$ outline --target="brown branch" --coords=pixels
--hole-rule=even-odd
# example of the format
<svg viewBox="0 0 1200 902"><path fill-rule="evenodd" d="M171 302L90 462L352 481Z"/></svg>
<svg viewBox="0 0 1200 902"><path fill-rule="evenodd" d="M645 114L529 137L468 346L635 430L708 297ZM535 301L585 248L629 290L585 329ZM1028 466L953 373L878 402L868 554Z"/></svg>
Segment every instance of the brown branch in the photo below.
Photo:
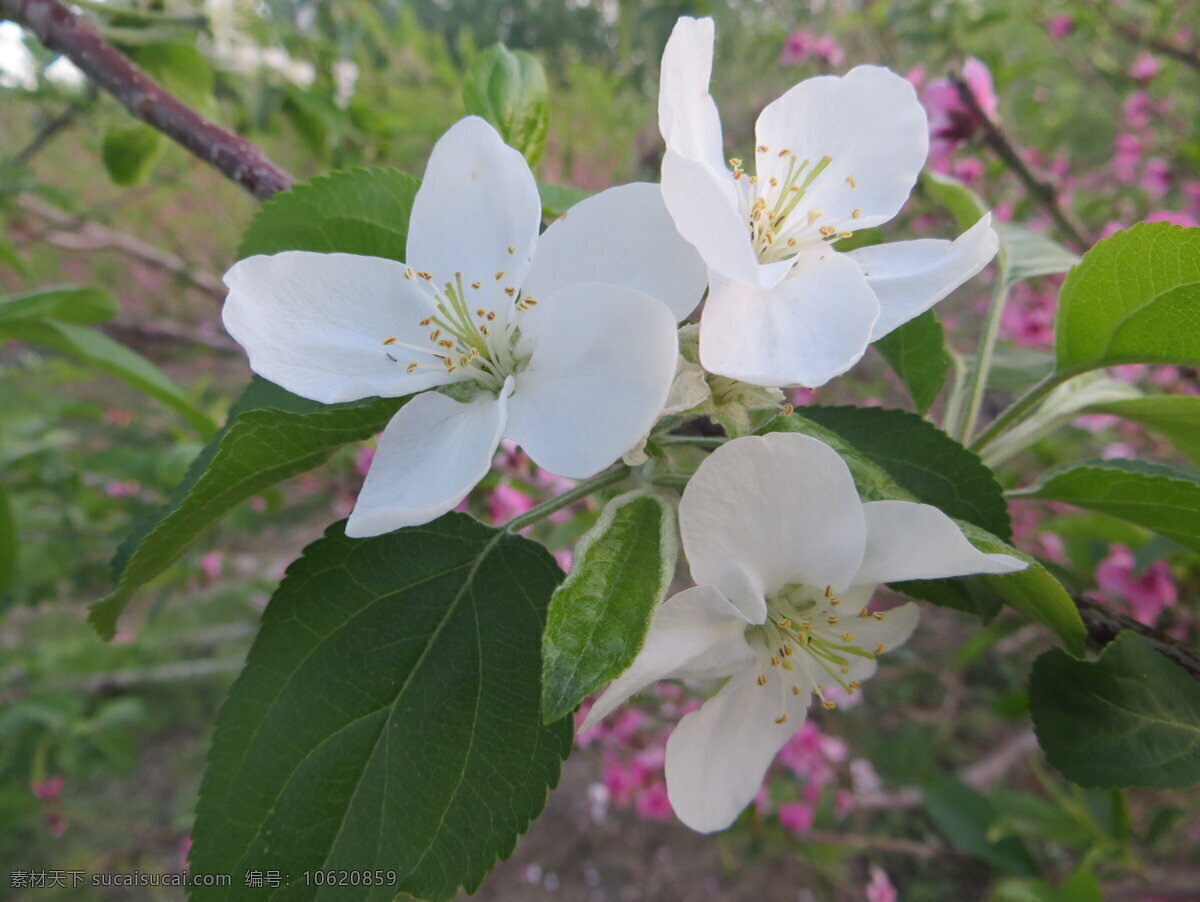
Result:
<svg viewBox="0 0 1200 902"><path fill-rule="evenodd" d="M1200 656L1193 650L1184 646L1169 636L1097 601L1083 596L1073 596L1087 632L1089 644L1094 648L1103 648L1115 639L1120 632L1128 630L1136 633L1149 645L1182 668L1195 679L1200 681Z"/></svg>
<svg viewBox="0 0 1200 902"><path fill-rule="evenodd" d="M1072 214L1061 206L1058 200L1058 193L1052 184L1036 175L1029 167L997 123L991 119L983 109L961 73L953 71L947 76L956 89L961 100L971 111L980 124L984 141L993 151L1019 178L1031 194L1046 210L1077 251L1087 250L1091 243L1086 236L1086 228L1074 218Z"/></svg>
<svg viewBox="0 0 1200 902"><path fill-rule="evenodd" d="M17 195L16 202L19 207L54 227L57 231L46 231L42 237L59 247L88 251L107 249L118 250L145 264L164 270L189 282L198 289L218 300L224 297L225 289L220 279L214 275L190 264L176 255L156 247L136 237L116 231L96 222L84 220L54 206L31 194Z"/></svg>
<svg viewBox="0 0 1200 902"><path fill-rule="evenodd" d="M840 833L816 830L810 830L799 835L805 844L827 844L862 849L869 852L903 854L926 860L942 857L955 857L963 854L939 844L932 844L892 837Z"/></svg>
<svg viewBox="0 0 1200 902"><path fill-rule="evenodd" d="M1129 23L1117 22L1111 22L1113 26L1118 33L1135 44L1143 46L1170 57L1200 71L1200 50L1195 47L1186 47L1158 38L1148 37L1136 27Z"/></svg>
<svg viewBox="0 0 1200 902"><path fill-rule="evenodd" d="M257 145L210 122L164 89L58 0L0 0L0 15L12 19L27 28L48 48L66 56L97 84L124 105L132 115L163 133L240 185L257 198L264 200L291 186L293 178L272 162Z"/></svg>

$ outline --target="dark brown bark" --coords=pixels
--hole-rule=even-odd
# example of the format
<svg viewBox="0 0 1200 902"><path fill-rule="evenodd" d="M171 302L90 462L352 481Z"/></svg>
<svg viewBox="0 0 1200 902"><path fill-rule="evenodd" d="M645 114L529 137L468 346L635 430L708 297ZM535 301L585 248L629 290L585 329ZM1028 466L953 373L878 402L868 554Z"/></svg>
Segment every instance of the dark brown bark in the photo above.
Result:
<svg viewBox="0 0 1200 902"><path fill-rule="evenodd" d="M106 40L90 25L57 0L0 0L0 15L17 21L31 32L48 48L64 55L77 65L93 82L117 99L133 116L160 131L240 185L257 198L264 200L293 185L293 177L272 162L257 145L208 121L164 89Z"/></svg>

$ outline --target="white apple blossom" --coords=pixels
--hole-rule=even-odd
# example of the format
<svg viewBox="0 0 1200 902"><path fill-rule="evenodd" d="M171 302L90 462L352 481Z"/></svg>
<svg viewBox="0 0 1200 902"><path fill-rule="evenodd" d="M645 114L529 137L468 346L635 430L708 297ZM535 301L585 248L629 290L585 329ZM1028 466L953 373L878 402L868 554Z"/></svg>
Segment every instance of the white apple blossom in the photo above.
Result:
<svg viewBox="0 0 1200 902"><path fill-rule="evenodd" d="M927 118L910 83L887 69L861 65L842 77L820 76L802 82L765 107L756 122L755 174L749 174L739 159L724 160L720 116L709 92L715 31L711 18L678 20L662 57L658 121L667 146L662 169L663 198L682 235L696 247L710 270L710 293L701 319L700 362L711 372L763 386L819 386L857 363L869 344L927 309L976 273L995 255L999 245L988 214L955 241L924 239L868 247L845 253L836 250L836 241L893 218L906 200L929 151Z"/></svg>
<svg viewBox="0 0 1200 902"><path fill-rule="evenodd" d="M664 404L675 372L677 353L676 321L696 306L705 284L704 266L670 223L657 185L637 184L610 189L580 203L539 237L541 205L535 181L522 155L506 145L488 123L474 117L461 120L437 142L412 207L405 263L370 256L292 252L242 259L224 277L230 290L223 316L228 332L247 349L252 370L298 395L325 403L416 394L387 425L346 531L349 536L368 536L427 522L454 507L487 472L500 439L511 438L544 470L574 479L593 475L622 455L650 429Z"/></svg>
<svg viewBox="0 0 1200 902"><path fill-rule="evenodd" d="M1020 570L1026 565L1014 557L977 551L950 518L933 506L903 501L861 502L847 465L828 445L807 436L783 433L737 439L716 450L698 469L685 490L679 508L681 538L696 586L671 597L657 609L642 649L630 668L613 682L593 706L582 730L604 717L640 689L663 678L729 678L717 694L683 718L667 740L665 768L668 796L677 816L691 828L707 833L727 827L753 798L773 757L803 723L813 694L828 708L836 704L824 694L835 686L852 695L876 670L876 656L905 642L917 623L917 608L912 602L886 612L869 610L868 603L878 583Z"/></svg>

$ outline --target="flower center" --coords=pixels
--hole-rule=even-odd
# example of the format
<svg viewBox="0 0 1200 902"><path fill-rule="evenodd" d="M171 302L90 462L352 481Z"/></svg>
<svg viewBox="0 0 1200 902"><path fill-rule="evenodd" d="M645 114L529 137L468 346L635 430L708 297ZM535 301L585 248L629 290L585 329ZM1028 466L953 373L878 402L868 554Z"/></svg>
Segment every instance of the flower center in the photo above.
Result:
<svg viewBox="0 0 1200 902"><path fill-rule="evenodd" d="M419 355L405 365L408 373L429 369L442 369L457 382L473 381L484 390L498 392L502 387L506 377L520 370L527 361L515 353L522 315L539 303L532 296L519 296L517 287L503 285L505 271L496 272L494 287L477 281L465 285L461 272L454 273L454 280L444 282L439 290L434 274L409 267L405 269L405 278L423 280L434 304L434 311L417 323L422 329L430 329L426 345L409 344L389 334L383 341L387 357L397 363L401 362L391 349L405 349ZM496 303L498 291L503 294Z"/></svg>
<svg viewBox="0 0 1200 902"><path fill-rule="evenodd" d="M732 175L739 187L743 209L750 231L755 253L760 262L765 263L788 259L807 247L824 242L851 237L853 233L828 223L819 224L825 214L822 210L802 204L807 192L833 161L827 154L814 163L808 159L801 160L787 147L775 154L778 160L786 162L786 172L765 177L745 176L741 159L731 159ZM771 152L769 147L761 145L756 149L760 157ZM851 190L858 185L852 177L846 177L846 183ZM860 218L863 212L856 207L851 218Z"/></svg>
<svg viewBox="0 0 1200 902"><path fill-rule="evenodd" d="M836 707L836 703L824 696L827 678L851 695L860 687L859 681L847 679L853 658L873 659L885 650L880 642L869 651L857 643L854 628L855 620L884 619L884 612L872 612L866 607L848 615L840 609L842 602L828 585L824 590L804 585L789 585L767 600L768 616L764 624L747 628L747 636L753 646L760 649L763 671L758 678L759 686L767 686L769 668L779 668L782 691L797 695L814 692L827 710ZM786 722L787 714L782 712L776 723ZM781 699L781 710L787 711Z"/></svg>

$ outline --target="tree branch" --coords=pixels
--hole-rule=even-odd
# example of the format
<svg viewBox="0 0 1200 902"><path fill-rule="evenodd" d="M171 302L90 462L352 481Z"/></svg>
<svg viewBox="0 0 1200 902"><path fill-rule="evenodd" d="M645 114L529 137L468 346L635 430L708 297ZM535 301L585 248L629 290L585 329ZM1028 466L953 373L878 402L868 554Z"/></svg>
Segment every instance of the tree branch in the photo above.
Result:
<svg viewBox="0 0 1200 902"><path fill-rule="evenodd" d="M1137 45L1141 45L1181 62L1196 70L1200 71L1200 49L1193 47L1185 47L1166 40L1146 36L1143 32L1131 24L1122 22L1110 22L1115 30L1124 37Z"/></svg>
<svg viewBox="0 0 1200 902"><path fill-rule="evenodd" d="M164 89L58 0L0 0L0 15L13 19L28 29L48 48L64 55L77 65L92 81L116 98L133 116L160 131L262 200L290 187L294 181L290 175L272 162L257 145L208 121Z"/></svg>
<svg viewBox="0 0 1200 902"><path fill-rule="evenodd" d="M1200 655L1165 634L1107 606L1102 603L1083 596L1073 596L1087 632L1089 644L1098 649L1104 647L1114 640L1121 631L1128 630L1136 633L1157 651L1181 667L1196 680L1200 682Z"/></svg>
<svg viewBox="0 0 1200 902"><path fill-rule="evenodd" d="M1066 210L1059 204L1056 190L1053 185L1034 174L997 123L992 120L982 108L961 73L952 70L947 76L956 89L962 102L970 109L980 124L985 142L1018 177L1034 197L1046 210L1077 251L1087 250L1091 243L1086 236L1086 229Z"/></svg>

